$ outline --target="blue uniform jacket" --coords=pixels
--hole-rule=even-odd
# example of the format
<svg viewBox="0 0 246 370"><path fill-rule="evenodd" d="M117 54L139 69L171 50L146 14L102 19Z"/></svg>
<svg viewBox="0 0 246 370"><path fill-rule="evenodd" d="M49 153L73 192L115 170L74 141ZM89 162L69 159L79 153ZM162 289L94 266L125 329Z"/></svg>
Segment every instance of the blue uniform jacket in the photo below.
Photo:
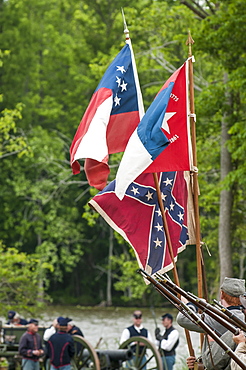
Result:
<svg viewBox="0 0 246 370"><path fill-rule="evenodd" d="M74 347L74 343L73 339L71 335L67 333L62 331L58 331L58 332L52 335L46 345L47 351L47 355L50 359L50 363L56 368L63 367L61 366L69 365L72 357L73 357L75 352Z"/></svg>

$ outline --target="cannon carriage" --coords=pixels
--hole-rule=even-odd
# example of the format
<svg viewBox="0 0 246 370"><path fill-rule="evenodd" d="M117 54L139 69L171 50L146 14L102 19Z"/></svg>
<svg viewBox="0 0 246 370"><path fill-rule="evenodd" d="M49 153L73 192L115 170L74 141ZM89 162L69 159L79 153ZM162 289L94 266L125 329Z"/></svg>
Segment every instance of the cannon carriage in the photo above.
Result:
<svg viewBox="0 0 246 370"><path fill-rule="evenodd" d="M126 369L139 370L162 370L162 361L159 353L155 346L147 338L141 337L133 337L123 343L118 349L110 350L94 349L92 345L84 338L80 336L74 335L75 351L75 355L71 363L73 370L114 370L118 369L122 370ZM18 353L19 341L23 333L27 330L26 326L15 326L3 325L1 329L0 358L7 358L8 364L5 370L21 370L21 358ZM41 359L40 365L42 370L49 370L49 362L44 358ZM42 337L47 327L39 327L39 333Z"/></svg>

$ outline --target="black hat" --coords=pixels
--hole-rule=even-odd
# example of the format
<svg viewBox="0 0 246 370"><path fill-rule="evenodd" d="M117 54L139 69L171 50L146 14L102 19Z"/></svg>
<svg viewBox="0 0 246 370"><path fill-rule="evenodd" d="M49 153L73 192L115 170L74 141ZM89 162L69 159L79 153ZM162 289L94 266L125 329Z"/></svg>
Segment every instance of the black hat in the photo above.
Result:
<svg viewBox="0 0 246 370"><path fill-rule="evenodd" d="M167 314L162 315L162 320L165 320L163 319L167 318L173 321L173 316L169 313L165 313Z"/></svg>
<svg viewBox="0 0 246 370"><path fill-rule="evenodd" d="M34 319L30 319L28 323L29 324L33 323L34 324L38 325L39 321L38 323L38 320Z"/></svg>
<svg viewBox="0 0 246 370"><path fill-rule="evenodd" d="M9 319L13 319L16 313L15 311L11 310L9 310L8 313L8 317Z"/></svg>
<svg viewBox="0 0 246 370"><path fill-rule="evenodd" d="M61 316L57 318L57 321L60 326L67 326L68 320L67 322L67 318L61 317Z"/></svg>

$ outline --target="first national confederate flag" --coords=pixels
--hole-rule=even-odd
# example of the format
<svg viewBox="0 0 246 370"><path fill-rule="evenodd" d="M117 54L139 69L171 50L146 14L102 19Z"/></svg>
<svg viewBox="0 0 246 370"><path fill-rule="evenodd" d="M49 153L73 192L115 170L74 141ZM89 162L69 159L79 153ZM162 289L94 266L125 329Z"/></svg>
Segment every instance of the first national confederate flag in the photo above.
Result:
<svg viewBox="0 0 246 370"><path fill-rule="evenodd" d="M125 42L126 44L108 68L93 95L89 105L81 121L70 148L70 160L74 175L80 172L79 159L86 158L85 163L85 172L90 185L102 190L106 185L109 173L108 160L109 154L124 151L129 138L134 130L137 126L144 113L143 103L136 68L135 61L130 39Z"/></svg>
<svg viewBox="0 0 246 370"><path fill-rule="evenodd" d="M152 174L142 174L129 186L122 201L115 195L115 180L93 198L89 203L108 223L111 227L121 234L124 238L134 249L140 268L151 274L158 272L163 273L171 269L173 265L167 246L161 213L158 202L156 190ZM176 261L177 254L183 250L187 244L194 244L194 226L193 214L190 199L191 194L190 190L190 177L188 172L178 171L180 172L166 172L158 174L159 183L165 208L167 222L172 244L173 252Z"/></svg>

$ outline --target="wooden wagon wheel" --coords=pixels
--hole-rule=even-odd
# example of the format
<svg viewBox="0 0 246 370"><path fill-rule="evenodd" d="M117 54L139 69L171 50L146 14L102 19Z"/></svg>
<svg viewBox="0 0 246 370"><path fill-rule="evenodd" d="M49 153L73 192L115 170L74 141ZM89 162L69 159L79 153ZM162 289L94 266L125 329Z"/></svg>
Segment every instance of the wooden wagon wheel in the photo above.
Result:
<svg viewBox="0 0 246 370"><path fill-rule="evenodd" d="M132 359L127 361L123 364L125 368L136 370L136 369L141 370L151 370L155 369L159 370L163 370L163 366L161 357L159 353L154 344L144 337L140 336L135 336L137 337L132 337L127 340L121 344L119 348L122 349L131 348L134 355Z"/></svg>
<svg viewBox="0 0 246 370"><path fill-rule="evenodd" d="M97 353L96 352L89 342L84 338L80 336L76 335L73 336L75 348L75 354L73 359L71 362L72 368L75 370L84 370L88 369L93 370L100 370L100 365Z"/></svg>

